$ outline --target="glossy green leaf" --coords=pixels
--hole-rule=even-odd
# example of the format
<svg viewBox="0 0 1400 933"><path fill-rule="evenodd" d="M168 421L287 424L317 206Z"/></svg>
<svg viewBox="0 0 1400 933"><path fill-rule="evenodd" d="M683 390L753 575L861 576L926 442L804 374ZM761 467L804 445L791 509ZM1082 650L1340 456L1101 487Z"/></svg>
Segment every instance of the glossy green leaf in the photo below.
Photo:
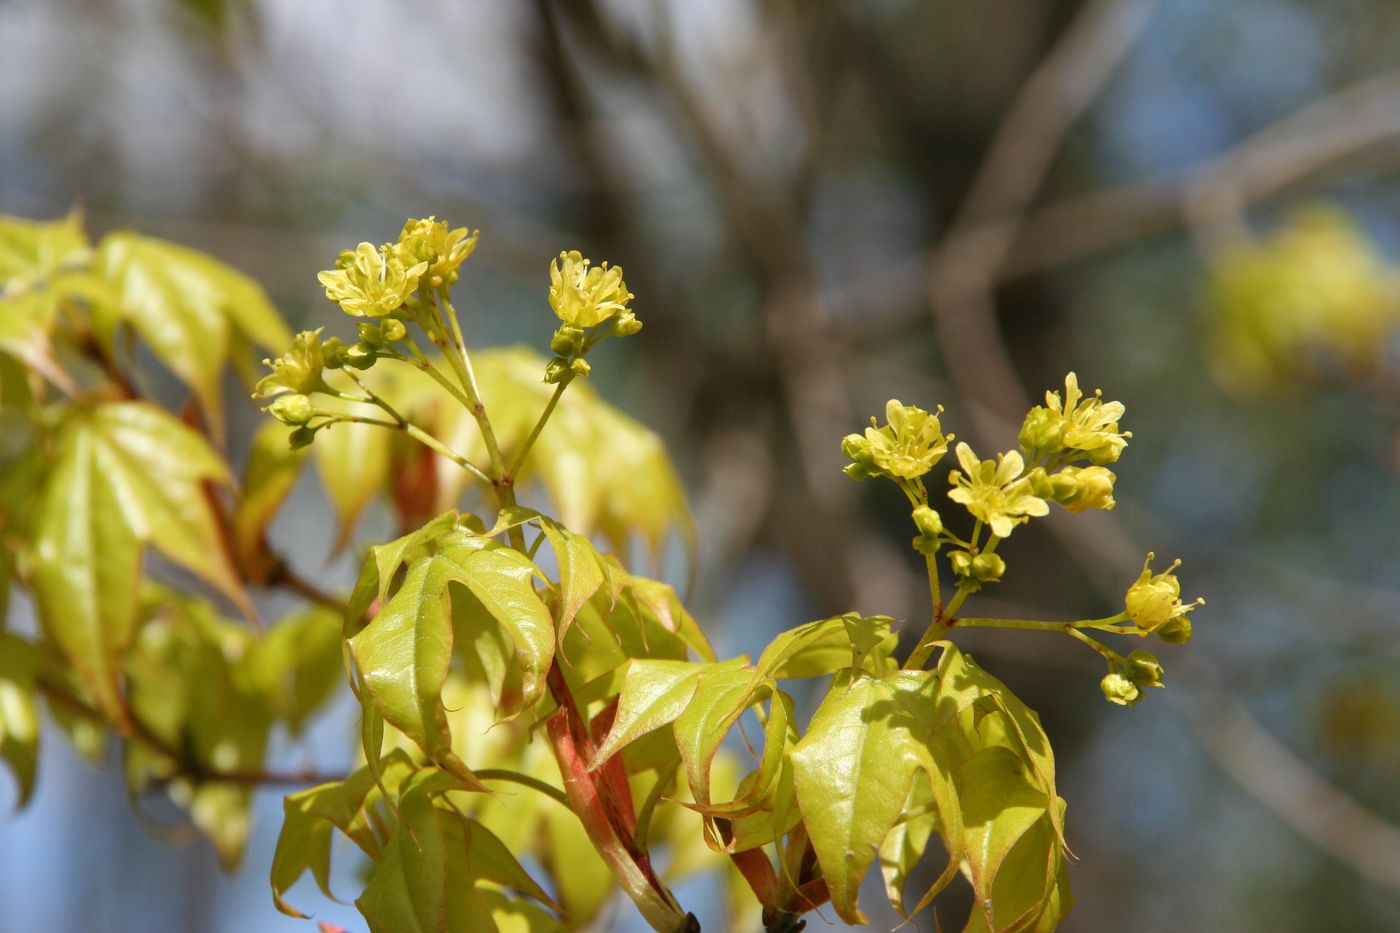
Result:
<svg viewBox="0 0 1400 933"><path fill-rule="evenodd" d="M675 720L673 729L692 797L698 806L705 807L711 803L710 772L714 756L725 736L746 708L762 699L771 688L765 682L755 681L753 669L745 665L746 657L711 666L698 677L692 701Z"/></svg>
<svg viewBox="0 0 1400 933"><path fill-rule="evenodd" d="M698 681L702 674L723 668L731 670L736 669L735 662L727 662L723 665L666 660L633 659L625 668L617 711L610 731L599 745L589 766L590 770L596 769L624 746L646 733L674 722L692 702ZM741 658L737 664L737 670L745 667Z"/></svg>
<svg viewBox="0 0 1400 933"><path fill-rule="evenodd" d="M541 529L546 536L555 555L559 570L559 603L556 622L561 638L565 635L582 606L597 592L604 582L606 566L593 546L585 537L575 534L551 519L541 518Z"/></svg>
<svg viewBox="0 0 1400 933"><path fill-rule="evenodd" d="M40 732L35 697L35 676L37 661L32 645L22 639L0 632L0 755L14 776L19 789L17 807L22 807L29 801L34 785Z"/></svg>
<svg viewBox="0 0 1400 933"><path fill-rule="evenodd" d="M779 634L762 653L757 664L759 670L777 679L798 679L822 676L856 666L865 668L877 675L885 672L886 662L897 646L897 636L890 631L891 618L882 616L864 618L854 613L847 614L802 625Z"/></svg>
<svg viewBox="0 0 1400 933"><path fill-rule="evenodd" d="M351 639L350 647L366 689L384 716L430 756L446 764L455 762L441 694L452 656L453 634L449 584L460 584L472 594L515 643L515 661L523 675L523 702L528 707L543 694L544 680L554 653L553 621L531 585L538 572L524 555L459 530L442 538L431 553L409 564L402 585L367 626Z"/></svg>
<svg viewBox="0 0 1400 933"><path fill-rule="evenodd" d="M929 840L938 828L938 813L929 781L916 775L899 820L887 835L880 848L879 859L887 898L893 908L906 919L912 915L906 909L904 893L907 882L924 855Z"/></svg>
<svg viewBox="0 0 1400 933"><path fill-rule="evenodd" d="M120 720L121 703L116 686L117 661L134 630L142 543L151 543L165 558L190 570L244 606L247 599L221 541L220 528L202 484L227 481L225 467L200 436L158 408L139 402L105 404L75 411L59 430L56 456L42 491L34 544L33 581L41 619L103 709Z"/></svg>
<svg viewBox="0 0 1400 933"><path fill-rule="evenodd" d="M128 231L116 231L101 239L95 258L95 268L112 284L123 318L151 348L155 355L194 392L216 433L222 432L223 406L220 379L230 348L232 331L237 331L262 348L280 352L290 341L292 336L258 284L206 254Z"/></svg>
<svg viewBox="0 0 1400 933"><path fill-rule="evenodd" d="M390 838L370 875L366 888L356 903L372 931L387 933L447 933L449 912L449 876L466 876L468 856L460 818L439 808L424 790L410 788L398 801L400 823ZM489 931L492 926L488 920L481 928Z"/></svg>
<svg viewBox="0 0 1400 933"><path fill-rule="evenodd" d="M967 655L948 642L943 642L941 655L936 668L939 676L939 719L947 721L975 705L1000 711L1003 734L1000 741L1021 755L1040 792L1049 800L1056 799L1054 754L1038 716L997 679L984 671ZM1051 821L1063 845L1063 821L1059 814L1051 807ZM986 737L975 741L974 745L986 744Z"/></svg>
<svg viewBox="0 0 1400 933"><path fill-rule="evenodd" d="M862 878L903 811L916 771L933 769L926 743L934 713L930 673L900 672L879 679L858 673L853 680L839 678L814 715L806 734L790 752L796 794L808 832L838 914L849 923L866 922L856 903Z"/></svg>
<svg viewBox="0 0 1400 933"><path fill-rule="evenodd" d="M1047 800L1032 784L1019 757L1009 749L993 746L981 750L962 765L958 780L963 808L965 852L974 888L986 904L992 904L995 881L1008 854L1026 832L1047 814ZM1027 880L1039 893L1046 889L1046 875L1042 864L1039 877Z"/></svg>
<svg viewBox="0 0 1400 933"><path fill-rule="evenodd" d="M324 784L287 796L284 800L284 818L273 860L271 874L274 902L280 912L296 917L306 916L285 901L284 895L306 871L310 871L324 894L330 898L329 878L333 828L337 829L354 842L369 858L378 858L384 841L378 837L368 814L377 806L376 776L368 766L351 774L343 781ZM416 768L402 751L393 751L382 762L384 782L396 787Z"/></svg>
<svg viewBox="0 0 1400 933"><path fill-rule="evenodd" d="M982 909L973 909L965 933L1008 933L1012 931L1031 933L1048 933L1056 928L1073 907L1065 861L1049 816L1043 813L1041 817L1022 833L1007 854L991 888L982 901Z"/></svg>

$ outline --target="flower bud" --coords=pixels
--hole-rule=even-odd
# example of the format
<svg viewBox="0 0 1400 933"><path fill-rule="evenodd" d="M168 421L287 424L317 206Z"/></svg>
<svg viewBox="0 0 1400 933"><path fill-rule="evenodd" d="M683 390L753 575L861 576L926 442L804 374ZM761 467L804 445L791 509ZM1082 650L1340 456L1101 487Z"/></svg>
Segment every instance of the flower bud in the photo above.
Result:
<svg viewBox="0 0 1400 933"><path fill-rule="evenodd" d="M356 325L361 343L370 348L375 349L382 348L385 344L385 339L382 330L378 324L360 322Z"/></svg>
<svg viewBox="0 0 1400 933"><path fill-rule="evenodd" d="M920 505L913 510L912 518L921 535L928 538L936 538L943 532L943 524L937 511L926 505Z"/></svg>
<svg viewBox="0 0 1400 933"><path fill-rule="evenodd" d="M643 325L635 316L634 312L628 311L618 316L615 321L614 326L614 333L621 337L630 336L638 332L642 329Z"/></svg>
<svg viewBox="0 0 1400 933"><path fill-rule="evenodd" d="M1063 413L1045 407L1037 406L1029 411L1018 436L1019 444L1033 460L1044 454L1056 454L1064 450L1064 438L1068 425Z"/></svg>
<svg viewBox="0 0 1400 933"><path fill-rule="evenodd" d="M381 325L381 332L385 341L391 343L402 341L407 335L407 329L405 325L402 321L395 318L386 318Z"/></svg>
<svg viewBox="0 0 1400 933"><path fill-rule="evenodd" d="M374 348L363 342L359 342L346 349L346 365L359 370L367 370L373 366L376 359L376 352Z"/></svg>
<svg viewBox="0 0 1400 933"><path fill-rule="evenodd" d="M1156 634L1164 643L1178 645L1186 644L1192 639L1192 623L1187 615L1181 615L1171 619L1156 630Z"/></svg>
<svg viewBox="0 0 1400 933"><path fill-rule="evenodd" d="M570 377L571 372L568 359L556 358L549 361L545 369L544 382L548 384L557 384Z"/></svg>
<svg viewBox="0 0 1400 933"><path fill-rule="evenodd" d="M574 359L569 364L569 369L573 376L586 377L591 373L591 366L585 359Z"/></svg>
<svg viewBox="0 0 1400 933"><path fill-rule="evenodd" d="M1138 649L1131 652L1126 661L1127 668L1126 675L1131 682L1139 688L1154 687L1163 687L1164 668L1153 654L1145 650Z"/></svg>
<svg viewBox="0 0 1400 933"><path fill-rule="evenodd" d="M583 328L568 324L563 324L555 332L550 341L550 349L560 357L570 357L578 353L582 346L584 335Z"/></svg>
<svg viewBox="0 0 1400 933"><path fill-rule="evenodd" d="M1141 690L1127 677L1119 671L1110 671L1101 681L1101 690L1108 701L1121 705L1130 706L1136 705L1143 697Z"/></svg>
<svg viewBox="0 0 1400 933"><path fill-rule="evenodd" d="M882 475L882 471L875 464L871 448L871 443L865 436L858 434L851 434L842 439L841 451L854 462L844 468L844 472L853 479L862 480L869 477Z"/></svg>
<svg viewBox="0 0 1400 933"><path fill-rule="evenodd" d="M268 409L269 413L279 421L290 426L299 426L304 425L313 417L314 409L311 402L305 395L296 394L282 396L276 399Z"/></svg>
<svg viewBox="0 0 1400 933"><path fill-rule="evenodd" d="M996 582L1001 579L1005 571L1005 564L1003 559L995 553L980 553L973 558L970 565L970 575L980 583Z"/></svg>
<svg viewBox="0 0 1400 933"><path fill-rule="evenodd" d="M967 550L956 550L950 552L948 557L951 568L956 576L967 578L971 576L971 566L973 561L973 557Z"/></svg>
<svg viewBox="0 0 1400 933"><path fill-rule="evenodd" d="M304 425L295 429L289 436L289 442L291 449L296 450L308 446L314 441L316 430Z"/></svg>
<svg viewBox="0 0 1400 933"><path fill-rule="evenodd" d="M347 362L347 351L342 341L337 337L332 337L323 342L322 348L325 368L339 371Z"/></svg>

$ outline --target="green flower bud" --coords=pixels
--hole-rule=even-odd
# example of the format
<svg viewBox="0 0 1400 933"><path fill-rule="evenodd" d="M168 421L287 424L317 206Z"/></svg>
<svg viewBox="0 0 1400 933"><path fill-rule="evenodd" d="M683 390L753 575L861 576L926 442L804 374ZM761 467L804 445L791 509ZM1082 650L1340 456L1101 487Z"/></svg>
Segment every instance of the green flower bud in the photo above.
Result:
<svg viewBox="0 0 1400 933"><path fill-rule="evenodd" d="M927 505L921 505L913 510L912 518L921 535L930 538L936 538L943 532L943 524L939 513Z"/></svg>
<svg viewBox="0 0 1400 933"><path fill-rule="evenodd" d="M578 353L582 346L584 338L584 332L583 328L568 324L563 324L555 332L550 341L550 349L560 357L571 357Z"/></svg>
<svg viewBox="0 0 1400 933"><path fill-rule="evenodd" d="M1061 412L1038 406L1029 411L1018 436L1019 444L1033 460L1045 454L1058 454L1064 450L1064 438L1068 423Z"/></svg>
<svg viewBox="0 0 1400 933"><path fill-rule="evenodd" d="M862 480L872 476L882 475L882 471L875 463L871 449L871 443L865 436L858 434L851 434L842 439L841 451L854 462L844 468L844 472L853 479Z"/></svg>
<svg viewBox="0 0 1400 933"><path fill-rule="evenodd" d="M623 337L630 336L638 332L642 329L643 325L635 316L634 312L628 311L618 316L615 321L614 326L614 331L618 336Z"/></svg>
<svg viewBox="0 0 1400 933"><path fill-rule="evenodd" d="M914 550L926 556L935 556L941 547L942 543L941 539L936 537L927 537L919 534L912 539L911 544Z"/></svg>
<svg viewBox="0 0 1400 933"><path fill-rule="evenodd" d="M268 410L271 415L279 421L290 426L298 426L305 425L313 416L314 408L310 400L305 395L297 394L280 396L271 405Z"/></svg>
<svg viewBox="0 0 1400 933"><path fill-rule="evenodd" d="M561 358L556 358L549 361L545 371L544 382L548 384L557 384L571 376L569 361Z"/></svg>
<svg viewBox="0 0 1400 933"><path fill-rule="evenodd" d="M1003 559L995 553L980 553L972 559L970 567L970 575L980 583L996 582L1001 579L1005 571L1005 564Z"/></svg>
<svg viewBox="0 0 1400 933"><path fill-rule="evenodd" d="M385 339L379 324L361 322L356 325L361 344L373 349L379 349L385 346Z"/></svg>
<svg viewBox="0 0 1400 933"><path fill-rule="evenodd" d="M375 349L362 341L349 347L346 351L346 365L359 370L367 370L374 365L377 355Z"/></svg>
<svg viewBox="0 0 1400 933"><path fill-rule="evenodd" d="M1141 690L1127 677L1119 671L1110 671L1102 680L1100 685L1105 698L1111 702L1121 705L1130 706L1136 705L1143 697Z"/></svg>
<svg viewBox="0 0 1400 933"><path fill-rule="evenodd" d="M1164 668L1153 654L1145 650L1138 649L1131 652L1126 661L1127 668L1125 673L1129 680L1136 686L1140 688L1155 687L1163 687Z"/></svg>
<svg viewBox="0 0 1400 933"><path fill-rule="evenodd" d="M955 550L948 553L948 557L951 568L954 574L959 577L968 578L972 576L971 567L974 558L967 550Z"/></svg>
<svg viewBox="0 0 1400 933"><path fill-rule="evenodd" d="M310 445L315 439L316 429L303 425L292 431L289 437L289 442L291 449L300 449Z"/></svg>
<svg viewBox="0 0 1400 933"><path fill-rule="evenodd" d="M340 370L347 362L347 351L342 341L337 337L333 337L326 340L322 345L325 369Z"/></svg>
<svg viewBox="0 0 1400 933"><path fill-rule="evenodd" d="M1178 645L1186 644L1192 639L1192 623L1187 615L1181 615L1171 619L1156 630L1156 634L1164 643Z"/></svg>
<svg viewBox="0 0 1400 933"><path fill-rule="evenodd" d="M569 364L569 370L574 376L587 377L591 372L591 366L585 359L574 359Z"/></svg>
<svg viewBox="0 0 1400 933"><path fill-rule="evenodd" d="M381 331L383 338L386 342L391 343L402 341L407 335L407 329L403 321L393 318L386 318L381 325Z"/></svg>

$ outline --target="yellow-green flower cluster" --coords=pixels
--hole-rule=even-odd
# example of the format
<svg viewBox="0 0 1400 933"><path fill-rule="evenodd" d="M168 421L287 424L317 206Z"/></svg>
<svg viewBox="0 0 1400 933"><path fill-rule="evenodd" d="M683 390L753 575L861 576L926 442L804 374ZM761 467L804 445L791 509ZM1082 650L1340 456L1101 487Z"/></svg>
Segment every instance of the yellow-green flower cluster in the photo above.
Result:
<svg viewBox="0 0 1400 933"><path fill-rule="evenodd" d="M424 219L411 219L406 222L397 241L391 248L395 257L407 268L414 268L420 263L426 263L426 269L420 276L430 287L439 288L452 285L458 280L460 266L473 252L478 240L479 232L465 228L450 229L447 223L430 216Z"/></svg>
<svg viewBox="0 0 1400 933"><path fill-rule="evenodd" d="M297 334L290 349L276 360L264 360L264 364L270 366L274 372L262 378L256 385L253 394L255 398L268 398L284 393L306 394L324 388L322 374L325 363L322 343L320 339L321 328L314 331L304 331Z"/></svg>
<svg viewBox="0 0 1400 933"><path fill-rule="evenodd" d="M1400 325L1400 275L1354 219L1338 207L1314 203L1291 212L1277 231L1265 238L1234 243L1211 258L1212 317L1210 339L1214 376L1229 389L1246 394L1292 387L1311 377L1341 373L1364 378L1384 364L1390 337Z"/></svg>
<svg viewBox="0 0 1400 933"><path fill-rule="evenodd" d="M1105 402L1099 389L1086 398L1079 386L1076 374L1072 372L1066 376L1064 397L1057 391L1047 391L1046 406L1033 408L1028 414L1018 439L1033 463L1043 457L1065 461L1086 459L1097 466L1117 461L1131 436L1130 432L1120 431L1118 423L1126 410L1121 402Z"/></svg>
<svg viewBox="0 0 1400 933"><path fill-rule="evenodd" d="M561 253L558 259L551 264L550 275L549 303L557 315L565 324L580 328L592 327L616 316L623 318L617 323L627 330L636 321L627 308L628 303L634 296L626 288L621 267L610 266L607 262L594 266L576 250Z"/></svg>
<svg viewBox="0 0 1400 933"><path fill-rule="evenodd" d="M854 479L863 479L870 476L888 475L898 479L914 480L926 475L945 454L952 435L943 435L938 415L944 410L940 406L932 413L912 405L905 405L897 400L889 400L886 407L887 424L881 428L874 417L863 435L850 434L842 441L842 449L853 461L844 471Z"/></svg>
<svg viewBox="0 0 1400 933"><path fill-rule="evenodd" d="M407 263L394 244L378 247L363 241L355 250L342 253L335 269L318 273L318 279L330 300L339 304L343 311L357 317L383 317L397 312L417 289L421 278L430 266L426 260L413 261L414 257L409 255Z"/></svg>
<svg viewBox="0 0 1400 933"><path fill-rule="evenodd" d="M1156 633L1166 642L1183 643L1191 638L1191 624L1187 614L1205 602L1201 598L1187 604L1182 603L1180 584L1174 573L1181 561L1175 561L1166 571L1153 575L1149 567L1155 556L1149 552L1139 577L1128 589L1125 600L1128 617L1142 633Z"/></svg>
<svg viewBox="0 0 1400 933"><path fill-rule="evenodd" d="M997 460L980 460L966 443L958 443L956 453L962 471L953 471L949 477L952 487L948 498L965 506L973 517L986 524L996 537L1007 538L1016 525L1026 522L1029 518L1048 515L1048 506L1045 500L1035 495L1030 479L1022 476L1025 466L1022 456L1014 451L999 455Z"/></svg>

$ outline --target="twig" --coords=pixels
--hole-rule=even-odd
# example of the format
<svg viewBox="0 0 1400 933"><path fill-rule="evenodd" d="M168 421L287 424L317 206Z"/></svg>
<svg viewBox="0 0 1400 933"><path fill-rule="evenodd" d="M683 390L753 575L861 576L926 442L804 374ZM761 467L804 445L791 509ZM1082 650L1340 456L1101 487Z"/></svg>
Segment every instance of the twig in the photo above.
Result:
<svg viewBox="0 0 1400 933"><path fill-rule="evenodd" d="M41 676L35 683L49 701L85 718L112 729L128 741L138 742L174 762L180 776L199 782L213 782L252 785L308 786L339 781L345 776L322 773L310 770L295 772L280 772L251 769L222 769L206 765L177 750L155 733L128 710L126 723L121 727L114 725L98 710L70 690L65 684Z"/></svg>

